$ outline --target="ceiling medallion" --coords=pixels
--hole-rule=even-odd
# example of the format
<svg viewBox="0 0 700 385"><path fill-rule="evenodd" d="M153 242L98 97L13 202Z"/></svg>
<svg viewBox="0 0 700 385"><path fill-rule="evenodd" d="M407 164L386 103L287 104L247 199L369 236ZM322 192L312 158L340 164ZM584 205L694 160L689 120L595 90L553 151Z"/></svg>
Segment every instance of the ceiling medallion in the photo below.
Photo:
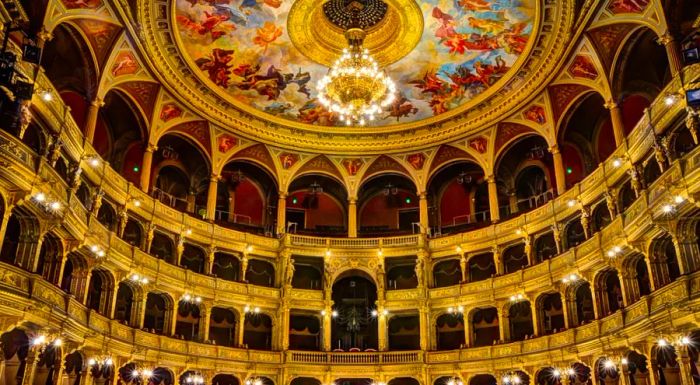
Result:
<svg viewBox="0 0 700 385"><path fill-rule="evenodd" d="M369 121L374 121L376 116L396 99L396 85L384 72L379 70L378 63L369 55L369 51L363 47L365 32L362 28L352 27L346 31L345 35L349 45L349 49L345 49L342 56L337 60L326 75L317 83L318 99L327 109L339 115L339 119L347 125L358 125L363 126ZM354 21L354 25L361 24Z"/></svg>

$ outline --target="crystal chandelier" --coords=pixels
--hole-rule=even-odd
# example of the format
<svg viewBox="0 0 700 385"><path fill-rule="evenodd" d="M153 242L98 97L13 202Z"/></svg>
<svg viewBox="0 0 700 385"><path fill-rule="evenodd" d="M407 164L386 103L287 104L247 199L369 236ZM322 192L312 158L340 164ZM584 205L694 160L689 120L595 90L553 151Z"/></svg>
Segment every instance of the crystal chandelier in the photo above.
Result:
<svg viewBox="0 0 700 385"><path fill-rule="evenodd" d="M384 72L380 70L375 60L369 55L369 51L362 47L366 32L360 28L350 28L345 33L349 46L329 70L328 74L321 79L317 85L318 99L327 109L338 114L341 122L345 122L348 126L353 125L363 126L369 121L373 121L380 112L395 101L396 85Z"/></svg>

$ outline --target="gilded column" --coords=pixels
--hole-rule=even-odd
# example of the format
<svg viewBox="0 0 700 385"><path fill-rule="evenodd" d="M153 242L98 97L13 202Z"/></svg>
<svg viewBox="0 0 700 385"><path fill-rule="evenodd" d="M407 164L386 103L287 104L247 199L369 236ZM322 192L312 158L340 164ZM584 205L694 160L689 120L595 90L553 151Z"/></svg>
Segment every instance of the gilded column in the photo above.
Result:
<svg viewBox="0 0 700 385"><path fill-rule="evenodd" d="M144 291L140 299L137 303L138 308L137 309L136 319L136 323L135 327L141 330L144 328L146 310L147 308L147 300L148 294Z"/></svg>
<svg viewBox="0 0 700 385"><path fill-rule="evenodd" d="M322 322L322 333L323 331L322 340L322 350L327 352L331 351L331 336L332 308L331 301L326 301L326 305L324 311Z"/></svg>
<svg viewBox="0 0 700 385"><path fill-rule="evenodd" d="M179 308L179 299L175 299L173 302L173 309L171 318L170 333L169 335L171 336L175 335Z"/></svg>
<svg viewBox="0 0 700 385"><path fill-rule="evenodd" d="M680 371L681 383L686 384L695 384L694 380L692 370L694 363L691 357L688 344L680 344L677 348L679 353L680 358L679 367Z"/></svg>
<svg viewBox="0 0 700 385"><path fill-rule="evenodd" d="M565 330L571 328L572 323L570 311L571 302L568 298L567 293L568 286L562 285L559 292L561 297L562 309Z"/></svg>
<svg viewBox="0 0 700 385"><path fill-rule="evenodd" d="M378 351L384 351L388 350L387 325L387 316L384 312L384 304L378 304L377 309L378 315L377 313L378 323L377 321L378 327Z"/></svg>
<svg viewBox="0 0 700 385"><path fill-rule="evenodd" d="M236 346L240 348L244 347L245 322L247 315L247 314L244 309L242 309L238 312L241 316L237 326L238 327L237 336L237 342Z"/></svg>
<svg viewBox="0 0 700 385"><path fill-rule="evenodd" d="M9 205L6 208L0 223L0 246L1 248L5 239L5 235L7 227L7 225L12 214L12 212L13 206Z"/></svg>
<svg viewBox="0 0 700 385"><path fill-rule="evenodd" d="M99 109L105 104L101 98L95 98L91 103L88 109L85 120L85 138L87 142L92 144L94 139L95 131L99 114Z"/></svg>
<svg viewBox="0 0 700 385"><path fill-rule="evenodd" d="M152 168L153 154L157 149L157 147L149 144L146 149L143 155L142 163L140 173L141 171L140 180L140 186L143 191L149 193L150 189L151 171Z"/></svg>
<svg viewBox="0 0 700 385"><path fill-rule="evenodd" d="M287 193L280 191L279 193L277 209L277 234L280 235L286 233L286 207Z"/></svg>
<svg viewBox="0 0 700 385"><path fill-rule="evenodd" d="M566 190L566 185L565 172L563 160L561 153L557 145L555 144L549 148L549 152L552 154L554 166L557 191L558 195L562 195Z"/></svg>
<svg viewBox="0 0 700 385"><path fill-rule="evenodd" d="M664 46L665 48L669 63L669 68L673 77L677 76L681 71L683 66L680 51L680 45L676 39L672 36L670 32L666 32L665 34L658 39L658 42Z"/></svg>
<svg viewBox="0 0 700 385"><path fill-rule="evenodd" d="M518 206L518 200L517 195L515 190L511 190L508 192L509 206L511 214L515 214L519 211Z"/></svg>
<svg viewBox="0 0 700 385"><path fill-rule="evenodd" d="M351 239L357 237L358 232L357 215L357 202L355 198L350 198L348 202L348 235Z"/></svg>
<svg viewBox="0 0 700 385"><path fill-rule="evenodd" d="M625 133L624 122L621 110L618 104L614 100L609 100L604 105L609 111L613 130L615 142L617 147L620 147L625 141Z"/></svg>
<svg viewBox="0 0 700 385"><path fill-rule="evenodd" d="M281 305L279 312L278 311L279 323L280 343L281 350L287 350L289 347L289 322L290 314L289 303L285 301Z"/></svg>
<svg viewBox="0 0 700 385"><path fill-rule="evenodd" d="M509 335L508 330L509 326L508 317L508 310L501 304L497 304L497 312L499 319L499 337L501 342L506 342Z"/></svg>
<svg viewBox="0 0 700 385"><path fill-rule="evenodd" d="M430 344L431 336L430 329L429 308L426 304L422 304L419 308L419 314L420 336L420 344L421 350L426 351L430 349Z"/></svg>
<svg viewBox="0 0 700 385"><path fill-rule="evenodd" d="M427 192L421 192L419 195L419 216L420 230L421 234L427 234L429 226L429 214L427 196Z"/></svg>
<svg viewBox="0 0 700 385"><path fill-rule="evenodd" d="M488 190L490 209L490 214L492 222L498 222L500 219L499 205L498 198L498 191L496 181L496 179L494 175L487 176Z"/></svg>
<svg viewBox="0 0 700 385"><path fill-rule="evenodd" d="M199 331L198 335L201 342L205 342L209 340L209 333L211 317L211 306L208 304L202 304L200 307L200 312Z"/></svg>
<svg viewBox="0 0 700 385"><path fill-rule="evenodd" d="M541 336L542 334L542 328L540 322L540 317L536 301L533 300L528 302L530 302L533 328L533 329L535 336Z"/></svg>
<svg viewBox="0 0 700 385"><path fill-rule="evenodd" d="M466 284L468 275L468 270L466 254L460 252L460 267L462 279L461 282Z"/></svg>
<svg viewBox="0 0 700 385"><path fill-rule="evenodd" d="M212 174L209 181L206 210L206 219L210 221L215 221L217 199L218 191L218 187L219 175Z"/></svg>

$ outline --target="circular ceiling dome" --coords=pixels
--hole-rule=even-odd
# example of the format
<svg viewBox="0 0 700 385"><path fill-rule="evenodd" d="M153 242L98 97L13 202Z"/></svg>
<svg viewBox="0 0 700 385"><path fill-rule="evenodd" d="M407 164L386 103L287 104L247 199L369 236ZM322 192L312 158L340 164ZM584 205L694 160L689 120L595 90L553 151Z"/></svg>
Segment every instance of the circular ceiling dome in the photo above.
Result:
<svg viewBox="0 0 700 385"><path fill-rule="evenodd" d="M346 44L342 37L343 15L341 5L352 7L367 7L368 38L367 47L379 63L386 64L385 71L397 84L400 96L373 124L384 127L437 119L458 114L488 96L516 72L531 44L538 16L538 1L433 0L341 1L334 1L324 8L324 2L301 0L174 0L174 33L178 48L197 77L221 98L247 113L276 122L321 126L339 126L338 117L324 109L316 98L316 84L328 71L329 58Z"/></svg>

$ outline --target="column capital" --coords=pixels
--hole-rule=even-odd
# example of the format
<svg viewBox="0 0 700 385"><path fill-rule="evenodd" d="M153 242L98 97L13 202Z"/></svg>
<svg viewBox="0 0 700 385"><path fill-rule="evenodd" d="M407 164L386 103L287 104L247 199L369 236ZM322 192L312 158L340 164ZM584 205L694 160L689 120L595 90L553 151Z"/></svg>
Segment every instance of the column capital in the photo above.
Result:
<svg viewBox="0 0 700 385"><path fill-rule="evenodd" d="M157 145L152 144L148 144L148 145L145 150L147 152L153 153L158 150L158 149Z"/></svg>
<svg viewBox="0 0 700 385"><path fill-rule="evenodd" d="M288 197L288 193L284 191L278 191L278 199L286 199Z"/></svg>
<svg viewBox="0 0 700 385"><path fill-rule="evenodd" d="M100 108L104 106L105 104L102 98L98 97L94 97L96 98L92 100L91 105L91 106Z"/></svg>
<svg viewBox="0 0 700 385"><path fill-rule="evenodd" d="M548 148L548 151L553 155L559 154L560 152L558 145L559 144L554 144Z"/></svg>
<svg viewBox="0 0 700 385"><path fill-rule="evenodd" d="M657 38L657 42L660 44L665 46L670 44L676 40L670 32L666 31L663 35Z"/></svg>
<svg viewBox="0 0 700 385"><path fill-rule="evenodd" d="M485 179L487 182L488 183L494 183L496 182L496 178L495 175L491 174L485 177Z"/></svg>
<svg viewBox="0 0 700 385"><path fill-rule="evenodd" d="M210 182L218 182L221 178L221 176L216 174L211 174L210 177Z"/></svg>
<svg viewBox="0 0 700 385"><path fill-rule="evenodd" d="M348 198L348 203L352 205L356 205L357 203L357 198L355 197L350 197L352 198Z"/></svg>
<svg viewBox="0 0 700 385"><path fill-rule="evenodd" d="M609 110L619 108L619 105L614 100L610 99L611 100L607 100L604 104L604 107Z"/></svg>

